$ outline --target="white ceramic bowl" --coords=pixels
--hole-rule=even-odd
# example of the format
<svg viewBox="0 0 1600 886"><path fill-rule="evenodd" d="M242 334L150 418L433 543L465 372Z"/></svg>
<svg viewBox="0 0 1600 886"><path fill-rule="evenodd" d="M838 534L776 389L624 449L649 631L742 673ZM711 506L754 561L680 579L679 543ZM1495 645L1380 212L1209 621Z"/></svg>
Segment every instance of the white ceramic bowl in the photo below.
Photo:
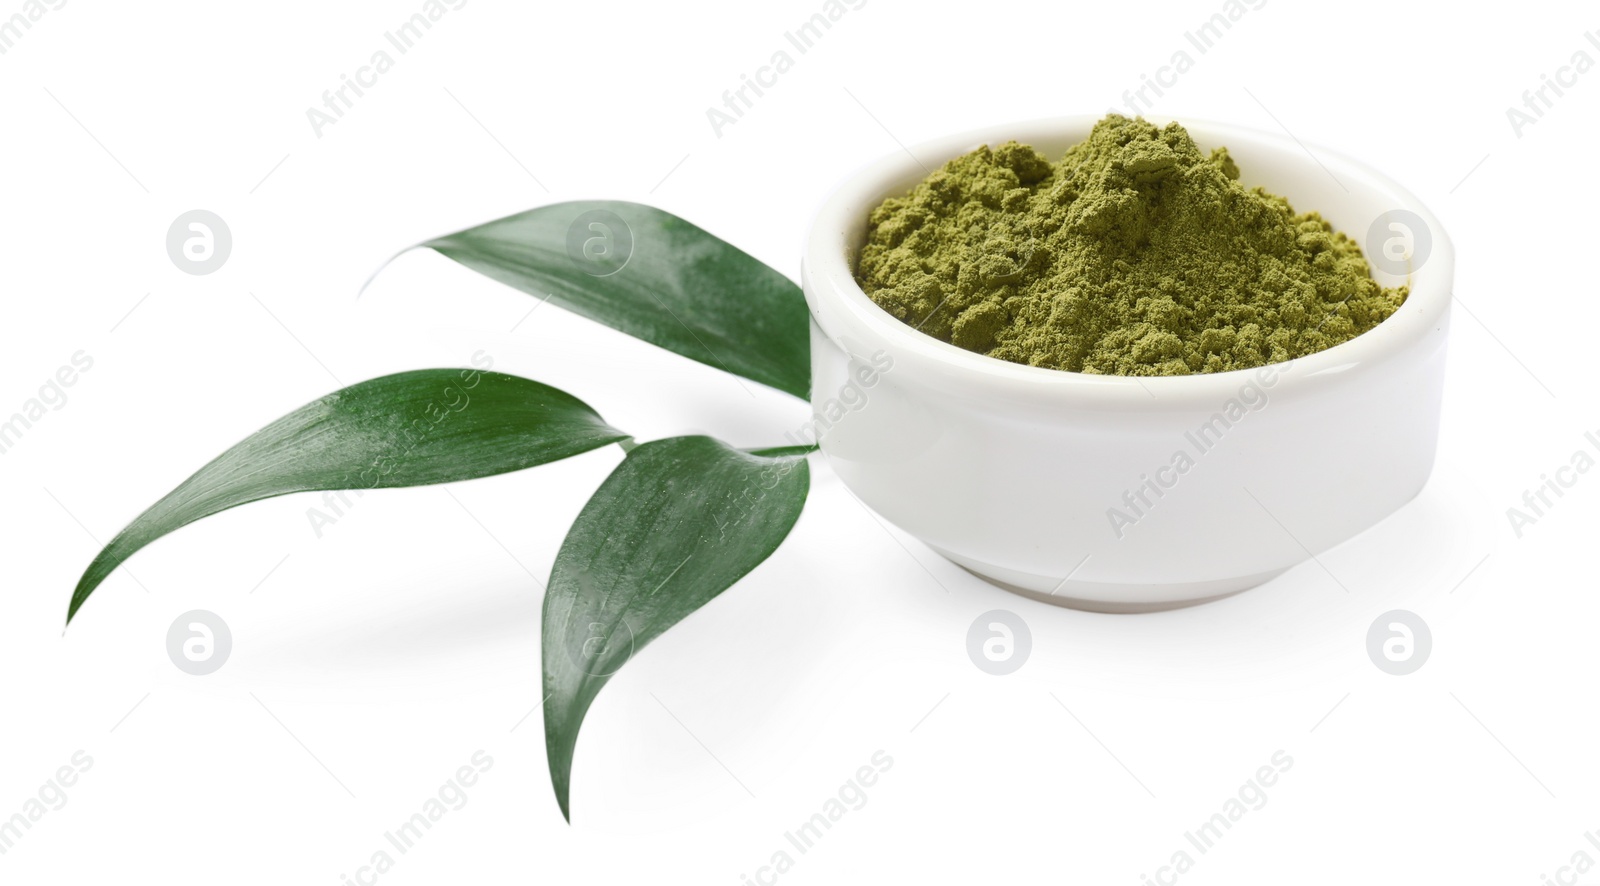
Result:
<svg viewBox="0 0 1600 886"><path fill-rule="evenodd" d="M801 280L813 319L813 426L824 454L847 487L873 510L959 565L1014 591L1060 604L1105 611L1143 611L1200 602L1250 588L1370 527L1414 497L1429 477L1436 449L1454 261L1452 245L1434 216L1405 189L1365 165L1318 148L1313 156L1293 139L1224 125L1181 120L1203 150L1225 144L1242 170L1242 182L1288 197L1297 211L1317 210L1374 256L1367 232L1406 210L1414 243L1432 240L1429 252L1400 257L1400 275L1373 267L1379 283L1412 287L1407 302L1378 328L1334 348L1266 369L1160 378L1093 376L1014 364L973 353L918 332L872 304L852 276L870 210L887 196L904 194L930 170L980 145L1017 139L1053 159L1087 136L1097 117L1076 117L1015 124L942 139L884 159L850 178L822 205L806 244Z"/></svg>

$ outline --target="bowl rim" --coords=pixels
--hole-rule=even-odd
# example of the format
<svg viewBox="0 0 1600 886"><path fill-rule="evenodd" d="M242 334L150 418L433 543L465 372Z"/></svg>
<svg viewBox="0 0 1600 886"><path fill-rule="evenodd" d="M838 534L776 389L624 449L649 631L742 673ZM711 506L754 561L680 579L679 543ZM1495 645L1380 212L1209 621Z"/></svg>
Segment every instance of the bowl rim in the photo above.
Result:
<svg viewBox="0 0 1600 886"><path fill-rule="evenodd" d="M1373 329L1333 347L1289 361L1254 368L1178 376L1095 375L1014 363L967 350L927 335L886 312L867 296L854 278L855 245L851 233L886 196L899 195L948 160L979 147L1015 139L1026 144L1065 138L1081 140L1102 116L1080 115L1044 118L985 127L913 145L872 162L846 178L822 203L808 232L801 265L802 286L814 321L828 339L849 341L857 355L889 349L896 359L949 394L990 401L1145 410L1204 404L1210 409L1255 382L1276 385L1275 396L1314 389L1331 377L1361 375L1421 345L1432 332L1443 332L1452 296L1454 248L1434 213L1404 187L1366 164L1339 153L1283 135L1200 119L1178 120L1202 146L1249 146L1249 153L1270 149L1302 165L1305 175L1330 175L1349 190L1352 182L1375 196L1373 218L1390 209L1409 210L1423 219L1433 241L1428 259L1404 278L1411 291L1402 307ZM1143 117L1159 127L1174 121L1170 117Z"/></svg>

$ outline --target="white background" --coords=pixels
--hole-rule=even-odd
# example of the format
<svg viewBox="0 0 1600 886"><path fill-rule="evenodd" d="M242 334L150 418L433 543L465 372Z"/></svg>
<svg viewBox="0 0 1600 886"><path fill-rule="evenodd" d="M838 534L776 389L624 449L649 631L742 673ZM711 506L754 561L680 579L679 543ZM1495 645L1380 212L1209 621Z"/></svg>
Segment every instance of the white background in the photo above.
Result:
<svg viewBox="0 0 1600 886"><path fill-rule="evenodd" d="M1202 56L1183 39L1222 3L936 5L874 0L848 12L737 124L715 135L705 115L822 3L518 4L473 0L450 12L319 139L305 112L365 62L421 0L359 4L71 3L48 12L0 58L1 417L10 415L79 350L94 359L69 396L0 457L4 605L0 641L0 817L15 813L81 748L94 766L0 858L0 882L343 883L479 749L494 766L379 882L740 882L785 849L795 865L776 882L1143 882L1183 848L1196 858L1187 883L1542 883L1600 832L1600 757L1594 754L1597 476L1587 475L1518 539L1505 510L1572 457L1600 422L1594 394L1596 140L1600 71L1587 73L1519 138L1505 111L1582 49L1600 17L1580 5L1262 4ZM578 743L570 827L549 790L538 710L539 588L568 523L621 455L613 448L516 475L435 488L369 493L318 538L306 518L316 496L291 496L221 514L150 546L108 581L63 636L69 590L102 541L203 463L269 420L341 385L404 369L464 365L481 348L504 370L566 388L642 439L703 430L745 446L776 444L807 415L798 403L566 315L427 253L403 255L357 300L359 286L394 251L425 238L563 198L645 200L689 218L793 276L811 209L844 174L905 144L1010 120L1103 111L1183 48L1197 59L1152 111L1281 131L1369 162L1412 188L1444 221L1459 250L1456 311L1438 467L1422 496L1369 532L1243 596L1165 615L1106 616L1055 609L997 591L874 520L818 462L811 501L788 543L753 575L638 655L599 696ZM1367 659L1367 626L1392 608L1412 609L1432 626L1434 653L1417 674L1389 677ZM232 626L232 657L210 677L180 673L164 651L168 624L192 608L212 609ZM233 230L233 255L211 276L182 274L164 250L172 219L195 207L217 212ZM1033 655L1014 676L991 677L967 659L967 626L995 607L1018 613L1032 629ZM1280 749L1294 766L1208 854L1183 840ZM894 765L807 854L783 840L880 749Z"/></svg>

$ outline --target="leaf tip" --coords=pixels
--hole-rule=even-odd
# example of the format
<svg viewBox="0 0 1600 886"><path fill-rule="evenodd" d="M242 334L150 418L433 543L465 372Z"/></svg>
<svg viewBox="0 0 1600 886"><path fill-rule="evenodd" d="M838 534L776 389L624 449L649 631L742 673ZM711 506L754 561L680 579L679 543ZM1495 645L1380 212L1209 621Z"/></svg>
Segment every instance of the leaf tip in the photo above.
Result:
<svg viewBox="0 0 1600 886"><path fill-rule="evenodd" d="M358 290L355 300L359 301L376 277L399 257L416 248L420 248L421 244L414 246L408 247L397 252L381 263L369 274Z"/></svg>
<svg viewBox="0 0 1600 886"><path fill-rule="evenodd" d="M87 599L88 593L84 590L81 580L80 584L75 588L70 601L63 629L63 635L77 613Z"/></svg>
<svg viewBox="0 0 1600 886"><path fill-rule="evenodd" d="M570 768L565 772L560 772L555 768L556 764L552 760L551 778L554 791L560 812L565 822L569 825L571 824L570 806Z"/></svg>
<svg viewBox="0 0 1600 886"><path fill-rule="evenodd" d="M98 587L108 573L102 570L109 547L99 554L90 564L75 586L70 599L64 627L69 627L73 619L88 599Z"/></svg>

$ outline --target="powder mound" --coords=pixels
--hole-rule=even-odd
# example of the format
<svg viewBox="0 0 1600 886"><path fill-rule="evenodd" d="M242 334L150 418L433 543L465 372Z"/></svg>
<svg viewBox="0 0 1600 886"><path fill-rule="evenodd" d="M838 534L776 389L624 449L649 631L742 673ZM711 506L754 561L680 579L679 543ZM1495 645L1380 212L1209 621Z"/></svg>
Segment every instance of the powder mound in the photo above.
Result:
<svg viewBox="0 0 1600 886"><path fill-rule="evenodd" d="M981 148L950 161L903 197L890 197L872 211L856 277L866 293L889 314L942 341L1010 362L1085 373L1146 376L1220 372L1282 362L1319 351L1366 332L1391 315L1406 299L1407 289L1384 289L1373 279L1359 246L1315 213L1296 214L1285 199L1239 183L1239 169L1224 147L1205 154L1176 122L1163 127L1112 114L1054 164L1029 147L1015 142Z"/></svg>

